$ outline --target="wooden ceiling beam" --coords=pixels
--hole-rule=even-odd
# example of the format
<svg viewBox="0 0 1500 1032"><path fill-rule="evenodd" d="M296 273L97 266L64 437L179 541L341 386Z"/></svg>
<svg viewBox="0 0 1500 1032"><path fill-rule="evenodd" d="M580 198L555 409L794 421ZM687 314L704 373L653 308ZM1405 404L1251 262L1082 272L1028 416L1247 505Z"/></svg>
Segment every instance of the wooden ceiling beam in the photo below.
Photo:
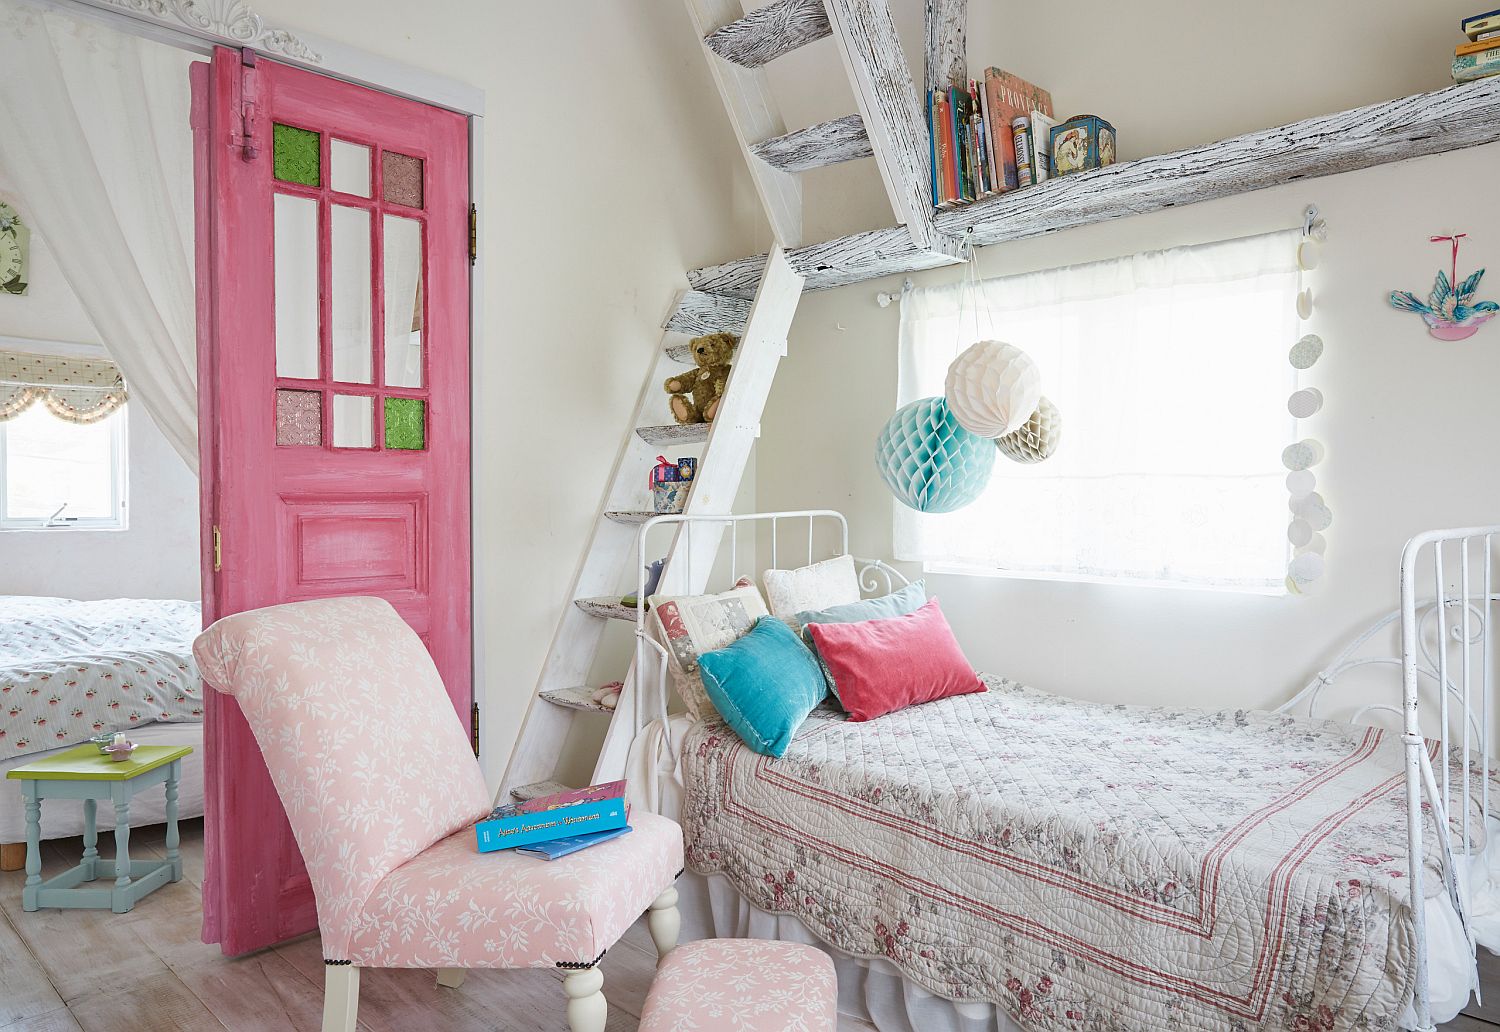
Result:
<svg viewBox="0 0 1500 1032"><path fill-rule="evenodd" d="M831 30L822 0L777 0L705 35L704 44L724 59L746 68L757 68L793 50L829 35Z"/></svg>
<svg viewBox="0 0 1500 1032"><path fill-rule="evenodd" d="M1422 156L1440 154L1500 141L1500 76L1250 133L1208 145L1120 163L1087 173L1078 173L939 213L935 222L949 241L972 229L976 246L1031 237L1127 215L1150 212ZM900 239L903 231L892 229L861 233L788 251L788 259L807 279L806 289L823 289L951 263L952 258L923 251ZM688 279L695 288L748 298L766 258L762 255L692 271Z"/></svg>
<svg viewBox="0 0 1500 1032"><path fill-rule="evenodd" d="M925 42L925 92L940 90L967 80L966 28L967 20L967 0L925 0L924 36Z"/></svg>
<svg viewBox="0 0 1500 1032"><path fill-rule="evenodd" d="M790 174L871 156L873 151L860 114L852 114L751 145L751 152L774 167Z"/></svg>

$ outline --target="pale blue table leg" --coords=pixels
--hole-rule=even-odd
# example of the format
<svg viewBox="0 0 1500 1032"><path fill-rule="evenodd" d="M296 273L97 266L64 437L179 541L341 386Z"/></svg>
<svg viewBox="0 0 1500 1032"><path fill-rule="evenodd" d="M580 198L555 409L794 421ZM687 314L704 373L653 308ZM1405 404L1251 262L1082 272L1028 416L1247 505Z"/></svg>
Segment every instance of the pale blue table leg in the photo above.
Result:
<svg viewBox="0 0 1500 1032"><path fill-rule="evenodd" d="M84 847L82 859L85 881L95 881L98 875L97 822L97 803L95 799L89 798L83 801L84 823L83 841Z"/></svg>
<svg viewBox="0 0 1500 1032"><path fill-rule="evenodd" d="M183 869L179 851L180 837L178 823L178 782L181 765L180 761L175 761L170 764L169 772L165 785L165 808L166 830L165 837L166 857L172 868L171 882L179 882L183 876Z"/></svg>
<svg viewBox="0 0 1500 1032"><path fill-rule="evenodd" d="M111 786L116 818L115 833L116 852L115 865L116 876L112 912L124 913L132 909L134 902L125 891L131 884L131 864L129 854L129 838L130 834L129 815L130 790L125 782L117 782Z"/></svg>
<svg viewBox="0 0 1500 1032"><path fill-rule="evenodd" d="M23 910L29 912L38 910L38 893L41 882L40 831L40 800L37 780L25 780L23 784L27 847L25 866L26 878L23 890Z"/></svg>

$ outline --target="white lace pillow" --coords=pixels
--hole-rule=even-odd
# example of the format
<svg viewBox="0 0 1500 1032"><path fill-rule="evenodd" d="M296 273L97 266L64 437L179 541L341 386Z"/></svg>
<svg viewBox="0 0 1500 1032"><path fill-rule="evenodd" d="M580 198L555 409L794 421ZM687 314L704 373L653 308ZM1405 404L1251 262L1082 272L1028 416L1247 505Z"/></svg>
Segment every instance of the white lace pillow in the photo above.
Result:
<svg viewBox="0 0 1500 1032"><path fill-rule="evenodd" d="M657 622L660 638L669 651L674 684L693 718L714 715L716 711L704 688L698 668L698 655L728 646L749 632L760 618L768 615L764 600L751 581L743 579L736 587L720 594L689 596L652 596L649 601Z"/></svg>
<svg viewBox="0 0 1500 1032"><path fill-rule="evenodd" d="M771 613L800 633L801 629L795 618L798 613L861 601L861 597L853 557L845 555L793 570L767 570L762 577Z"/></svg>

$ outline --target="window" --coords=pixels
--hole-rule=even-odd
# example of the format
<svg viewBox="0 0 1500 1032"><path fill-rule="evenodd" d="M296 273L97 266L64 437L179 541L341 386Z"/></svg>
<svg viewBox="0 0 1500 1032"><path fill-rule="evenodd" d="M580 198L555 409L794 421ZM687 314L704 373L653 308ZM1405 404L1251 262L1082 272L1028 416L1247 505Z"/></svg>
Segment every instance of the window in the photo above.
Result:
<svg viewBox="0 0 1500 1032"><path fill-rule="evenodd" d="M921 561L933 571L1282 592L1289 552L1282 448L1295 439L1296 423L1285 406L1297 380L1286 353L1297 337L1295 232L1285 232L980 282L976 297L963 285L912 291L902 304L899 403L942 394L947 366L977 335L1009 342L1028 352L1041 369L1043 394L1058 407L1062 420L1061 446L1049 460L1026 467L998 457L991 481L979 501L952 514L926 516L896 505L895 551L898 558Z"/></svg>
<svg viewBox="0 0 1500 1032"><path fill-rule="evenodd" d="M34 404L7 420L0 421L0 529L17 530L58 529L124 529L126 525L126 413L123 405L104 418L90 423L75 423L57 417L44 404Z"/></svg>

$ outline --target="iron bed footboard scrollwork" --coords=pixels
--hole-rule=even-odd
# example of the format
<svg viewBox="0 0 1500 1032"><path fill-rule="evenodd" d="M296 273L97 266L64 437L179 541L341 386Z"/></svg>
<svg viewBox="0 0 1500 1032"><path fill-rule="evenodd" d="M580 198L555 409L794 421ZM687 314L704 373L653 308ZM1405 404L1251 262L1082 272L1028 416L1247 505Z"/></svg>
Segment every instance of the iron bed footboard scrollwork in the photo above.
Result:
<svg viewBox="0 0 1500 1032"><path fill-rule="evenodd" d="M1368 701L1353 711L1349 722L1359 723L1374 714L1387 713L1398 717L1405 756L1407 834L1415 959L1413 1008L1416 1032L1433 1030L1429 991L1429 937L1423 905L1425 811L1435 833L1443 856L1445 888L1466 930L1471 951L1478 950L1469 926L1469 895L1488 816L1492 739L1490 699L1495 690L1492 629L1498 596L1493 585L1493 542L1500 529L1500 525L1428 531L1410 539L1401 557L1399 606L1358 636L1277 712L1292 712L1303 706L1307 715L1315 718L1326 691L1345 675L1359 668L1400 667L1399 706L1394 689L1387 701ZM1400 622L1399 655L1365 654L1371 642ZM1429 758L1428 735L1439 743L1440 768L1435 771ZM1464 863L1471 878L1457 878L1458 863ZM1469 826L1476 805L1480 828Z"/></svg>

